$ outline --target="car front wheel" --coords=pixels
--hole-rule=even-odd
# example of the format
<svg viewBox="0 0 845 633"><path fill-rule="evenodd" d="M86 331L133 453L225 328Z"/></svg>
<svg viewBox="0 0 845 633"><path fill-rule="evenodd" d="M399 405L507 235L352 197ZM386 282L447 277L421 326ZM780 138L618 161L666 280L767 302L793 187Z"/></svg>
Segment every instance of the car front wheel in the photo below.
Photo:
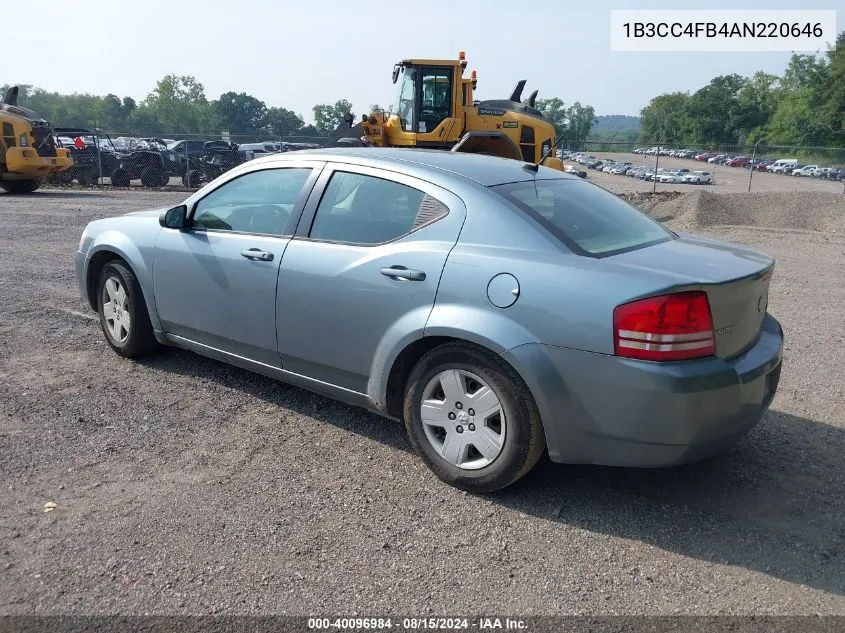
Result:
<svg viewBox="0 0 845 633"><path fill-rule="evenodd" d="M140 285L134 273L124 263L113 261L104 266L99 276L97 296L97 305L101 326L108 343L119 355L130 358L147 355L156 352L159 346L155 339Z"/></svg>
<svg viewBox="0 0 845 633"><path fill-rule="evenodd" d="M434 349L423 356L412 371L406 387L404 405L405 425L412 444L427 466L444 482L475 493L489 493L505 487L517 481L535 465L546 447L541 421L532 397L519 375L497 355L483 349L463 343L450 343Z"/></svg>

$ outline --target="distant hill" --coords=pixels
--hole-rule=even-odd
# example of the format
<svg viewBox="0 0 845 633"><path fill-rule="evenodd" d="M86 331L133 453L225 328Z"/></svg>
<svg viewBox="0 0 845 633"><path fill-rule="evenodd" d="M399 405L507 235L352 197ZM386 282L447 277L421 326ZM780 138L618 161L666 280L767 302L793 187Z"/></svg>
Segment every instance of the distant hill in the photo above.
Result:
<svg viewBox="0 0 845 633"><path fill-rule="evenodd" d="M603 115L595 117L595 122L591 130L592 134L600 134L608 132L639 132L640 128L640 118L635 116L619 115Z"/></svg>

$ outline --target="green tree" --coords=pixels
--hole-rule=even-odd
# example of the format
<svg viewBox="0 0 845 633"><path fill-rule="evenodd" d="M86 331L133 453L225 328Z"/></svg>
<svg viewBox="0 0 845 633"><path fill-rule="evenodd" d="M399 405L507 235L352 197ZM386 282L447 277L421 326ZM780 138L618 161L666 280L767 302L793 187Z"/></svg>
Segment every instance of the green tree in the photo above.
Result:
<svg viewBox="0 0 845 633"><path fill-rule="evenodd" d="M826 84L822 91L822 101L821 108L823 117L827 120L831 133L831 141L838 147L845 147L845 30L838 36L835 46L828 53L829 60Z"/></svg>
<svg viewBox="0 0 845 633"><path fill-rule="evenodd" d="M682 145L691 133L691 124L689 112L691 98L688 93L676 92L675 93L660 95L652 99L649 104L641 112L641 127L643 141L676 146Z"/></svg>
<svg viewBox="0 0 845 633"><path fill-rule="evenodd" d="M326 104L319 104L314 106L313 111L316 129L319 131L319 136L328 136L334 132L338 127L346 114L352 112L352 104L345 99L337 100L334 105Z"/></svg>
<svg viewBox="0 0 845 633"><path fill-rule="evenodd" d="M253 133L267 125L268 108L264 102L252 96L245 93L226 92L211 104L216 115L220 125L223 129L239 134Z"/></svg>
<svg viewBox="0 0 845 633"><path fill-rule="evenodd" d="M738 129L739 93L745 84L746 79L739 75L733 74L713 78L708 85L695 92L691 97L688 110L694 131L695 140L700 142L715 143L736 142Z"/></svg>
<svg viewBox="0 0 845 633"><path fill-rule="evenodd" d="M279 107L279 108L269 108L266 118L266 128L267 132L275 136L286 136L299 134L304 124L304 122L300 116L292 111Z"/></svg>
<svg viewBox="0 0 845 633"><path fill-rule="evenodd" d="M827 76L827 67L824 58L813 55L803 55L793 54L781 80L781 84L788 93L806 88L812 91L820 91L825 83Z"/></svg>
<svg viewBox="0 0 845 633"><path fill-rule="evenodd" d="M312 137L318 137L323 136L317 128L314 125L310 124L303 127L297 131L297 136Z"/></svg>
<svg viewBox="0 0 845 633"><path fill-rule="evenodd" d="M148 95L140 108L148 111L151 119L158 124L158 132L166 134L179 133L195 133L209 130L212 125L212 113L204 91L203 85L191 76L178 76L169 74L157 82L155 89Z"/></svg>
<svg viewBox="0 0 845 633"><path fill-rule="evenodd" d="M822 146L829 143L832 131L822 112L813 102L817 100L811 89L805 88L791 91L782 98L775 113L769 123L766 137L768 144Z"/></svg>
<svg viewBox="0 0 845 633"><path fill-rule="evenodd" d="M779 78L775 75L759 71L754 76L747 80L738 93L738 101L731 123L731 127L748 138L756 139L760 136L776 110L781 96L781 91L779 87Z"/></svg>
<svg viewBox="0 0 845 633"><path fill-rule="evenodd" d="M560 98L555 97L548 99L538 99L535 103L535 107L548 119L553 123L557 136L563 136L569 123L567 110L564 103Z"/></svg>
<svg viewBox="0 0 845 633"><path fill-rule="evenodd" d="M587 139L595 121L595 112L593 107L588 105L584 106L577 101L567 109L567 118L569 122L563 134L565 141L571 145L576 146Z"/></svg>

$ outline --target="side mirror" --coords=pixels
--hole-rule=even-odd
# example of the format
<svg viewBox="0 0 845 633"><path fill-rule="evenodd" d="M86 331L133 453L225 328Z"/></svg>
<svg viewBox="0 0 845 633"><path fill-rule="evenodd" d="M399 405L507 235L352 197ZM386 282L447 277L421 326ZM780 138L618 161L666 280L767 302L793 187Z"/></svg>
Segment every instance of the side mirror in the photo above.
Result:
<svg viewBox="0 0 845 633"><path fill-rule="evenodd" d="M346 123L351 127L353 124L354 119L354 115L350 112L349 112L345 114L343 118Z"/></svg>
<svg viewBox="0 0 845 633"><path fill-rule="evenodd" d="M186 227L187 205L180 205L164 212L160 215L159 222L162 227L174 229L182 229Z"/></svg>
<svg viewBox="0 0 845 633"><path fill-rule="evenodd" d="M394 84L397 82L400 71L400 67L399 65L395 65L392 72L392 83Z"/></svg>

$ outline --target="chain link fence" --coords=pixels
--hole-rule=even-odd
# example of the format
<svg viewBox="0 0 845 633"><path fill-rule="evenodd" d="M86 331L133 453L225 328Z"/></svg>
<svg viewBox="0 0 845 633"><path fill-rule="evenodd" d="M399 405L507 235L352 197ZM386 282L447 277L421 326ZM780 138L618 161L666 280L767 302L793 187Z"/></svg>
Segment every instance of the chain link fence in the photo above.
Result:
<svg viewBox="0 0 845 633"><path fill-rule="evenodd" d="M54 133L57 146L68 148L74 161L73 167L52 177L50 184L112 187L197 188L232 168L249 160L270 154L322 147L327 139L318 137L223 134L217 137L176 132L152 136L116 132L111 133L95 130L55 127Z"/></svg>
<svg viewBox="0 0 845 633"><path fill-rule="evenodd" d="M697 188L717 192L795 192L818 191L845 193L845 148L780 146L768 145L761 141L753 145L668 146L659 144L588 141L559 149L559 154L567 169L617 194L668 191L689 191Z"/></svg>
<svg viewBox="0 0 845 633"><path fill-rule="evenodd" d="M845 148L780 146L768 145L761 141L753 145L709 145L672 147L663 144L585 141L558 148L558 153L567 169L615 193L640 193L664 191L688 191L694 188L720 192L765 191L787 192L820 191L845 193ZM54 129L57 145L69 148L74 161L74 167L53 177L52 184L112 187L184 188L195 189L234 167L251 159L275 153L322 147L328 139L317 137L274 137L267 135L241 135L224 133L217 138L176 132L153 136L58 127Z"/></svg>

